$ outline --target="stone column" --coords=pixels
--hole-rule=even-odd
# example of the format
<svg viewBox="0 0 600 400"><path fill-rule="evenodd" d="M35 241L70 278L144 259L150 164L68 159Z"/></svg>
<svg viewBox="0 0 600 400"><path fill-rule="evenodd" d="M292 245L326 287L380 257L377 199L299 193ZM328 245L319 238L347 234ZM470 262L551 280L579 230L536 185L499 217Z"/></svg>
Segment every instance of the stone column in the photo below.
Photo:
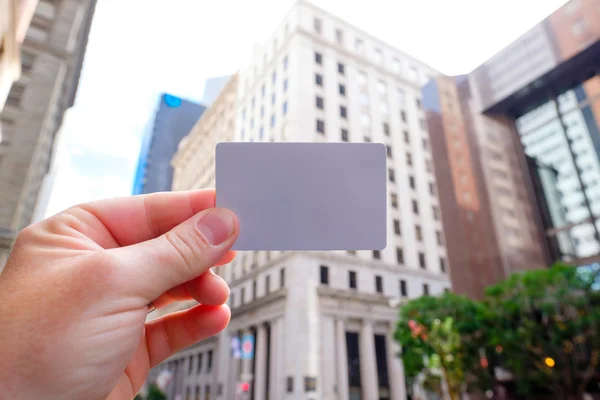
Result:
<svg viewBox="0 0 600 400"><path fill-rule="evenodd" d="M257 328L256 341L256 350L255 355L256 359L254 377L254 399L266 399L266 388L267 366L267 331L264 324L259 324Z"/></svg>
<svg viewBox="0 0 600 400"><path fill-rule="evenodd" d="M363 400L378 400L379 396L376 356L375 352L374 339L373 322L367 319L363 320L361 331L359 337L359 349L360 365L361 383L363 396Z"/></svg>
<svg viewBox="0 0 600 400"><path fill-rule="evenodd" d="M400 345L392 338L393 332L392 330L386 337L387 342L386 349L387 347L388 379L390 386L391 396L391 400L402 400L406 399L406 385L403 364L399 356L401 349Z"/></svg>
<svg viewBox="0 0 600 400"><path fill-rule="evenodd" d="M282 370L281 371L282 366L279 361L282 354L280 348L282 341L281 335L283 322L281 318L279 318L271 322L270 354L269 389L269 400L276 400L282 398L279 390Z"/></svg>
<svg viewBox="0 0 600 400"><path fill-rule="evenodd" d="M346 333L344 320L338 318L335 323L336 325L336 354L337 390L337 398L340 400L347 400L349 396L348 367L346 337Z"/></svg>

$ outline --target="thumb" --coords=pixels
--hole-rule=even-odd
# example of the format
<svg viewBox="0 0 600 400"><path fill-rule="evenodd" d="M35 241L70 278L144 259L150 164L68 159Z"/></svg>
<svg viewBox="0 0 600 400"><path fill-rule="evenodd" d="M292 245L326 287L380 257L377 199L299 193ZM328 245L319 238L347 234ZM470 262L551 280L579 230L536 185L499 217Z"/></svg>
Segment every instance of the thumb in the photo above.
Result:
<svg viewBox="0 0 600 400"><path fill-rule="evenodd" d="M228 252L239 235L239 224L237 218L231 211L221 208L213 208L201 212L162 235L156 238L130 246L109 250L112 254L112 259L116 258L119 269L118 275L124 276L128 291L133 295L139 295L144 301L149 302L157 298L168 290L178 285L196 278L213 266Z"/></svg>

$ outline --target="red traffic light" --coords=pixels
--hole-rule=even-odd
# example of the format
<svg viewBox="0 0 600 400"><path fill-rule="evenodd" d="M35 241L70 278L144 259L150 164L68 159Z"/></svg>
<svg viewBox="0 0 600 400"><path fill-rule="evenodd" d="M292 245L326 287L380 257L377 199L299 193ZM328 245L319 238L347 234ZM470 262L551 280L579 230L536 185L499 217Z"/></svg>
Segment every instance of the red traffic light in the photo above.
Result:
<svg viewBox="0 0 600 400"><path fill-rule="evenodd" d="M250 384L247 382L243 382L241 385L241 390L244 392L248 392L250 388Z"/></svg>

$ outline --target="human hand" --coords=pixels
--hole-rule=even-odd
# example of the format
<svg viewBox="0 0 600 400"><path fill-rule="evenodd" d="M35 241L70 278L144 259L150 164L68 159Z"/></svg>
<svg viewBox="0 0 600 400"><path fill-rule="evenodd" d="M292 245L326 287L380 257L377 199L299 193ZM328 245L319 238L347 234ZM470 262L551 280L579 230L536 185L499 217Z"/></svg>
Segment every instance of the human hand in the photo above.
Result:
<svg viewBox="0 0 600 400"><path fill-rule="evenodd" d="M235 255L230 249L239 234L238 220L229 210L215 209L215 193L212 189L200 191L164 193L99 201L74 207L24 230L19 235L5 269L0 276L0 394L12 399L133 399L146 378L150 369L179 350L221 331L229 323L230 311L225 304L230 290L222 279L210 271L210 267L230 262ZM196 299L200 305L145 323L150 301L159 309L172 301Z"/></svg>

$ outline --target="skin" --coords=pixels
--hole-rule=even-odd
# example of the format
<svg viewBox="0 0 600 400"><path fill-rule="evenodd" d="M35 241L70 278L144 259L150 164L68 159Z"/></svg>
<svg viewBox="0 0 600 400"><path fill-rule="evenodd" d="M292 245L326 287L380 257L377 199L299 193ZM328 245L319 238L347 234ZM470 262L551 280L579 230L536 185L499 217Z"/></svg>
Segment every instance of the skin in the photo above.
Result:
<svg viewBox="0 0 600 400"><path fill-rule="evenodd" d="M230 262L236 256L230 249L238 236L239 224L234 214L228 210L215 208L215 190L202 190L190 192L173 192L105 200L77 206L23 230L18 237L5 269L0 276L0 393L8 399L133 399L143 383L150 369L176 352L223 330L229 322L230 312L225 303L229 294L228 285L209 268ZM188 310L173 313L147 323L148 303L153 302L158 309L173 302L196 299L200 304Z"/></svg>

